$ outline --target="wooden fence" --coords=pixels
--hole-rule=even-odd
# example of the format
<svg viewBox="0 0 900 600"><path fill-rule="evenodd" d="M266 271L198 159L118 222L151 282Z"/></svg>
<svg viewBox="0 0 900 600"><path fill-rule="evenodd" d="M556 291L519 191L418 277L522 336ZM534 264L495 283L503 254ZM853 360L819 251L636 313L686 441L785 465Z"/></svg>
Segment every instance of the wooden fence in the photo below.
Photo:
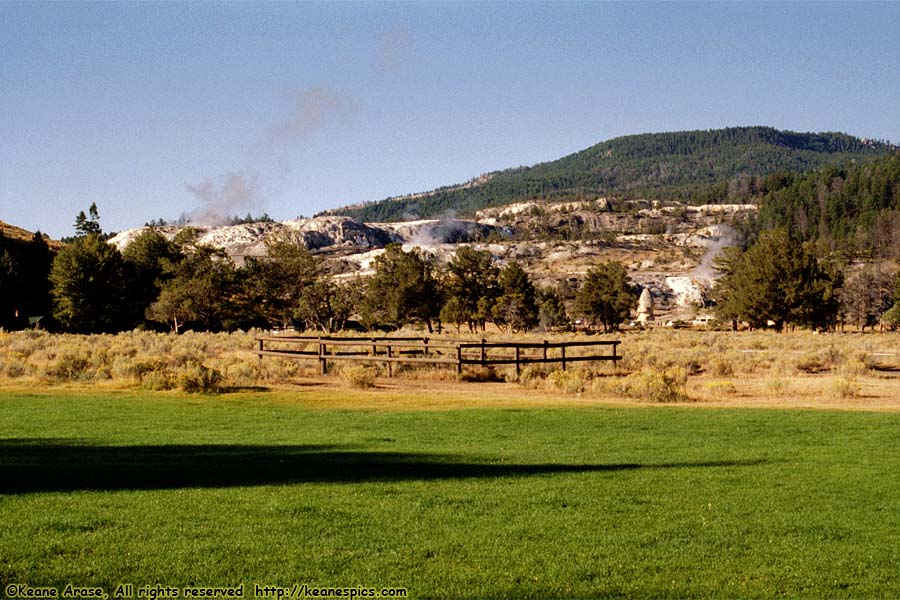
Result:
<svg viewBox="0 0 900 600"><path fill-rule="evenodd" d="M384 363L391 377L394 364L443 365L455 367L457 373L461 375L464 365L490 367L500 365L514 365L518 376L522 365L539 364L560 364L563 371L569 363L588 361L612 361L615 365L622 357L617 354L618 340L553 342L489 342L485 339L464 341L432 339L425 337L389 337L269 336L256 338L258 345L256 352L260 357L269 356L301 360L318 361L321 375L327 374L328 362L345 361ZM597 354L595 348L609 348L609 353ZM587 354L573 353L575 348L587 349Z"/></svg>

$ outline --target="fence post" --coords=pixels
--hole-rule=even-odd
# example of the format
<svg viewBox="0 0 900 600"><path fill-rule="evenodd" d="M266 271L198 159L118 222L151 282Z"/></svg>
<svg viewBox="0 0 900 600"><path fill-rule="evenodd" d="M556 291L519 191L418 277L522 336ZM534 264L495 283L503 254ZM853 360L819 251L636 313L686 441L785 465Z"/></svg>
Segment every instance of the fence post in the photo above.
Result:
<svg viewBox="0 0 900 600"><path fill-rule="evenodd" d="M377 338L373 337L371 338L372 344L372 355L373 357L377 355L377 350L376 339Z"/></svg>
<svg viewBox="0 0 900 600"><path fill-rule="evenodd" d="M561 367L564 372L566 369L566 346L562 344L561 349Z"/></svg>
<svg viewBox="0 0 900 600"><path fill-rule="evenodd" d="M548 355L548 342L547 340L543 340L543 353L542 355L544 363L548 362L547 361Z"/></svg>
<svg viewBox="0 0 900 600"><path fill-rule="evenodd" d="M392 361L390 360L392 356L392 347L388 344L386 347L388 361L387 362L388 377L392 377Z"/></svg>
<svg viewBox="0 0 900 600"><path fill-rule="evenodd" d="M486 339L482 338L481 341L480 357L481 363L481 369L485 368L486 358L486 348L485 350Z"/></svg>
<svg viewBox="0 0 900 600"><path fill-rule="evenodd" d="M423 338L424 343L424 347L423 354L426 357L430 356L429 355L428 349L429 339L430 338L427 337Z"/></svg>
<svg viewBox="0 0 900 600"><path fill-rule="evenodd" d="M613 357L612 361L615 368L618 368L617 352L617 348L618 342L613 342L612 345L612 357Z"/></svg>
<svg viewBox="0 0 900 600"><path fill-rule="evenodd" d="M457 344L456 348L457 352L457 360L456 371L459 376L462 372L462 349L460 344Z"/></svg>
<svg viewBox="0 0 900 600"><path fill-rule="evenodd" d="M326 352L325 343L319 337L319 351L320 371L320 375L327 375L327 360L325 356Z"/></svg>
<svg viewBox="0 0 900 600"><path fill-rule="evenodd" d="M520 348L517 344L515 347L515 371L517 378L520 374Z"/></svg>

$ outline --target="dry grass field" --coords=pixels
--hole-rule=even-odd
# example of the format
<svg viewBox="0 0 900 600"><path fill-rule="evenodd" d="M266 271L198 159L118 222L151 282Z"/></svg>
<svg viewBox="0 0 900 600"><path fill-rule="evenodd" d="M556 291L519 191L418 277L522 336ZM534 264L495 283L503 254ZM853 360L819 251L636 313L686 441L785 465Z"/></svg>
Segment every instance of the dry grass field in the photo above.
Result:
<svg viewBox="0 0 900 600"><path fill-rule="evenodd" d="M900 357L896 351L898 336L891 333L839 333L835 334L661 330L625 332L607 339L620 339L619 353L625 358L617 365L582 363L565 371L549 367L525 367L517 377L512 368L489 371L467 371L460 380L450 368L399 368L390 379L383 368L342 363L327 376L318 375L315 363L267 357L261 360L253 353L255 332L169 335L144 332L88 336L56 335L38 331L0 333L0 385L7 389L53 388L200 392L207 393L267 389L288 395L298 389L328 391L329 403L352 397L332 391L356 389L352 401L375 406L387 402L394 408L446 408L468 403L498 402L503 404L674 403L701 406L900 410ZM489 339L526 341L605 338L580 334L518 336L514 338L488 334ZM471 390L478 383L478 400L472 400Z"/></svg>

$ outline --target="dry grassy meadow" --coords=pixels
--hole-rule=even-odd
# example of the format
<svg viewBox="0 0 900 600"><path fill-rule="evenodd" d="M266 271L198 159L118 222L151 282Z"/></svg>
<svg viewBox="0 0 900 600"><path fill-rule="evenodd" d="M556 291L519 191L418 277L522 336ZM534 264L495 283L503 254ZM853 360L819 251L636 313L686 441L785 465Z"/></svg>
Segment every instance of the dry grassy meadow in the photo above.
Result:
<svg viewBox="0 0 900 600"><path fill-rule="evenodd" d="M245 389L371 389L371 402L390 402L387 393L428 389L428 394L413 393L413 403L440 404L462 394L476 404L486 397L507 402L685 403L706 406L763 406L793 408L804 407L880 410L900 410L900 359L897 352L898 335L891 333L732 332L673 330L628 331L607 339L620 339L619 353L625 358L614 368L610 363L581 363L564 371L546 367L525 367L517 378L511 368L489 373L468 370L460 380L450 368L403 367L389 379L382 367L345 364L332 368L329 376L319 376L314 361L292 361L268 357L261 360L253 353L255 332L220 334L188 333L179 336L136 331L114 335L56 335L38 331L0 333L0 382L8 389L53 387L196 392L224 392ZM518 341L589 339L583 335L517 336ZM514 339L494 334L490 340Z"/></svg>

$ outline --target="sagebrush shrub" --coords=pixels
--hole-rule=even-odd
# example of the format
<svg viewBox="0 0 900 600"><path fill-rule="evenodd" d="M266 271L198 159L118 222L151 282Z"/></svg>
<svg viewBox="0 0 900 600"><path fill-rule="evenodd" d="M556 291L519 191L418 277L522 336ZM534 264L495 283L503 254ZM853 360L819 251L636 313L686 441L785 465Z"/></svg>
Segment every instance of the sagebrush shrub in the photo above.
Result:
<svg viewBox="0 0 900 600"><path fill-rule="evenodd" d="M518 376L514 378L518 384L528 388L538 388L543 386L547 375L541 367L537 366L527 366L522 368Z"/></svg>
<svg viewBox="0 0 900 600"><path fill-rule="evenodd" d="M564 371L560 369L549 373L546 379L547 384L554 389L570 394L578 394L583 392L589 383L590 379L590 374L582 369L571 369Z"/></svg>
<svg viewBox="0 0 900 600"><path fill-rule="evenodd" d="M494 367L490 366L491 367L478 367L474 369L464 371L460 377L461 381L472 382L497 382L503 380Z"/></svg>
<svg viewBox="0 0 900 600"><path fill-rule="evenodd" d="M144 374L140 380L140 386L144 389L155 391L161 391L174 389L176 386L173 376L168 372L161 371L157 372L149 372Z"/></svg>
<svg viewBox="0 0 900 600"><path fill-rule="evenodd" d="M91 360L85 355L80 353L64 352L56 356L55 361L50 363L45 370L45 375L52 379L63 381L76 381L83 378L91 365Z"/></svg>
<svg viewBox="0 0 900 600"><path fill-rule="evenodd" d="M340 374L343 379L349 383L351 387L359 389L369 389L375 387L375 382L378 372L376 368L364 366L348 366L340 369Z"/></svg>
<svg viewBox="0 0 900 600"><path fill-rule="evenodd" d="M620 382L619 391L629 397L659 403L683 402L689 399L686 391L687 373L682 367L669 367L661 370L655 369L638 372L627 376Z"/></svg>
<svg viewBox="0 0 900 600"><path fill-rule="evenodd" d="M830 388L832 396L841 399L854 398L860 396L860 387L854 378L845 376L835 377L831 384Z"/></svg>
<svg viewBox="0 0 900 600"><path fill-rule="evenodd" d="M221 391L222 387L222 376L220 372L214 369L210 369L199 363L193 363L179 369L177 377L177 385L180 390L190 393L217 393Z"/></svg>
<svg viewBox="0 0 900 600"><path fill-rule="evenodd" d="M853 357L848 359L838 367L837 372L840 375L846 378L851 379L866 375L871 369L871 358L863 356L865 357Z"/></svg>
<svg viewBox="0 0 900 600"><path fill-rule="evenodd" d="M718 377L726 377L734 375L734 364L729 358L720 357L712 360L710 364L710 370L712 374Z"/></svg>

